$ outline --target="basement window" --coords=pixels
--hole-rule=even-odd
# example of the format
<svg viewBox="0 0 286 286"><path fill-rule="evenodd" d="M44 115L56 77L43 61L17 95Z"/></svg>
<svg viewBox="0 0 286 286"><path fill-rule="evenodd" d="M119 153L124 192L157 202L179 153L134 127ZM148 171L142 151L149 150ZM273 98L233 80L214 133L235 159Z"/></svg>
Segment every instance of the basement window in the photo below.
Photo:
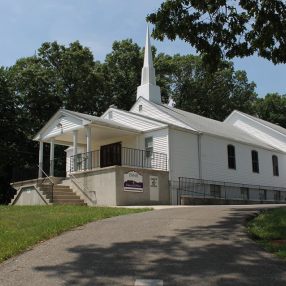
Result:
<svg viewBox="0 0 286 286"><path fill-rule="evenodd" d="M218 185L211 184L210 187L210 196L216 198L221 198L221 187L222 186Z"/></svg>
<svg viewBox="0 0 286 286"><path fill-rule="evenodd" d="M241 199L244 200L249 200L249 188L243 187L240 188L241 192Z"/></svg>

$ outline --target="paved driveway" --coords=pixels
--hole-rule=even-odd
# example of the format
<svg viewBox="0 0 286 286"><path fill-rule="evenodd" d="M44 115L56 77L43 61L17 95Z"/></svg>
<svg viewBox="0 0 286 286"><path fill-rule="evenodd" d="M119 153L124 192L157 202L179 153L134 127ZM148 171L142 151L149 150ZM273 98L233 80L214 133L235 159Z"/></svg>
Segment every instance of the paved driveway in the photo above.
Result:
<svg viewBox="0 0 286 286"><path fill-rule="evenodd" d="M255 212L257 207L208 206L166 209L145 213L113 218L91 223L43 243L23 254L0 265L0 285L30 285L44 286L57 285L127 285L152 285L152 279L155 285L286 285L286 264L263 251L246 236L242 224L247 216Z"/></svg>

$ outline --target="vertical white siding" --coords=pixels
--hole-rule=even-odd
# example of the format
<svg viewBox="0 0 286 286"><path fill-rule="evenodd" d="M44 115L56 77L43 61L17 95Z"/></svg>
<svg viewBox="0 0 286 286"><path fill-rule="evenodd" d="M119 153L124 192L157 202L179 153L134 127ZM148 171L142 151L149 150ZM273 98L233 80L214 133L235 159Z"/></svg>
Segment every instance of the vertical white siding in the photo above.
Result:
<svg viewBox="0 0 286 286"><path fill-rule="evenodd" d="M170 170L170 179L177 181L179 177L199 178L198 150L198 136L194 134L187 132L171 129L170 130L170 155L171 163Z"/></svg>
<svg viewBox="0 0 286 286"><path fill-rule="evenodd" d="M286 187L286 158L284 154L269 151L261 148L257 148L252 146L239 143L229 140L208 135L203 135L201 148L202 152L202 175L204 179L247 184L267 186ZM227 145L231 144L235 146L236 156L236 170L229 169L228 166ZM252 149L258 151L260 172L258 174L252 172L252 162L251 153ZM273 176L272 161L272 155L277 155L279 160L279 170L280 176L278 177Z"/></svg>

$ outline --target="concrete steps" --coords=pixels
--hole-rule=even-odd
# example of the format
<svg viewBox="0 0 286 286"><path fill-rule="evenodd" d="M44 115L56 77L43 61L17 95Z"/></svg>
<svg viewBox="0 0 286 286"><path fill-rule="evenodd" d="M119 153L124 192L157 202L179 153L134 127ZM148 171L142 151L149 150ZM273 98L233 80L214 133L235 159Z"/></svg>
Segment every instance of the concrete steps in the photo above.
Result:
<svg viewBox="0 0 286 286"><path fill-rule="evenodd" d="M79 205L86 205L86 203L82 200L81 200L79 196L74 193L72 189L68 186L60 185L54 185L53 189L53 193L51 193L51 187L49 186L42 186L41 188L43 192L47 197L48 199L52 200L52 203L58 205L62 204Z"/></svg>

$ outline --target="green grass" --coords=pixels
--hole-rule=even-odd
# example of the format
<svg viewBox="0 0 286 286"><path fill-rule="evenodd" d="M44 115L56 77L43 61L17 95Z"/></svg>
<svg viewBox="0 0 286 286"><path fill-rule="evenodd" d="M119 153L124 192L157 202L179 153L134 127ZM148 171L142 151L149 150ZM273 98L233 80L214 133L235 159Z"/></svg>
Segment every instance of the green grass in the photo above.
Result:
<svg viewBox="0 0 286 286"><path fill-rule="evenodd" d="M20 253L41 241L46 240L63 232L92 221L98 220L115 216L141 212L145 211L150 209L132 209L120 208L98 207L70 206L0 206L0 262L12 256Z"/></svg>
<svg viewBox="0 0 286 286"><path fill-rule="evenodd" d="M265 248L267 250L279 256L279 257L286 258L286 208L278 208L272 210L263 212L256 217L248 223L248 229L252 236L260 242Z"/></svg>

